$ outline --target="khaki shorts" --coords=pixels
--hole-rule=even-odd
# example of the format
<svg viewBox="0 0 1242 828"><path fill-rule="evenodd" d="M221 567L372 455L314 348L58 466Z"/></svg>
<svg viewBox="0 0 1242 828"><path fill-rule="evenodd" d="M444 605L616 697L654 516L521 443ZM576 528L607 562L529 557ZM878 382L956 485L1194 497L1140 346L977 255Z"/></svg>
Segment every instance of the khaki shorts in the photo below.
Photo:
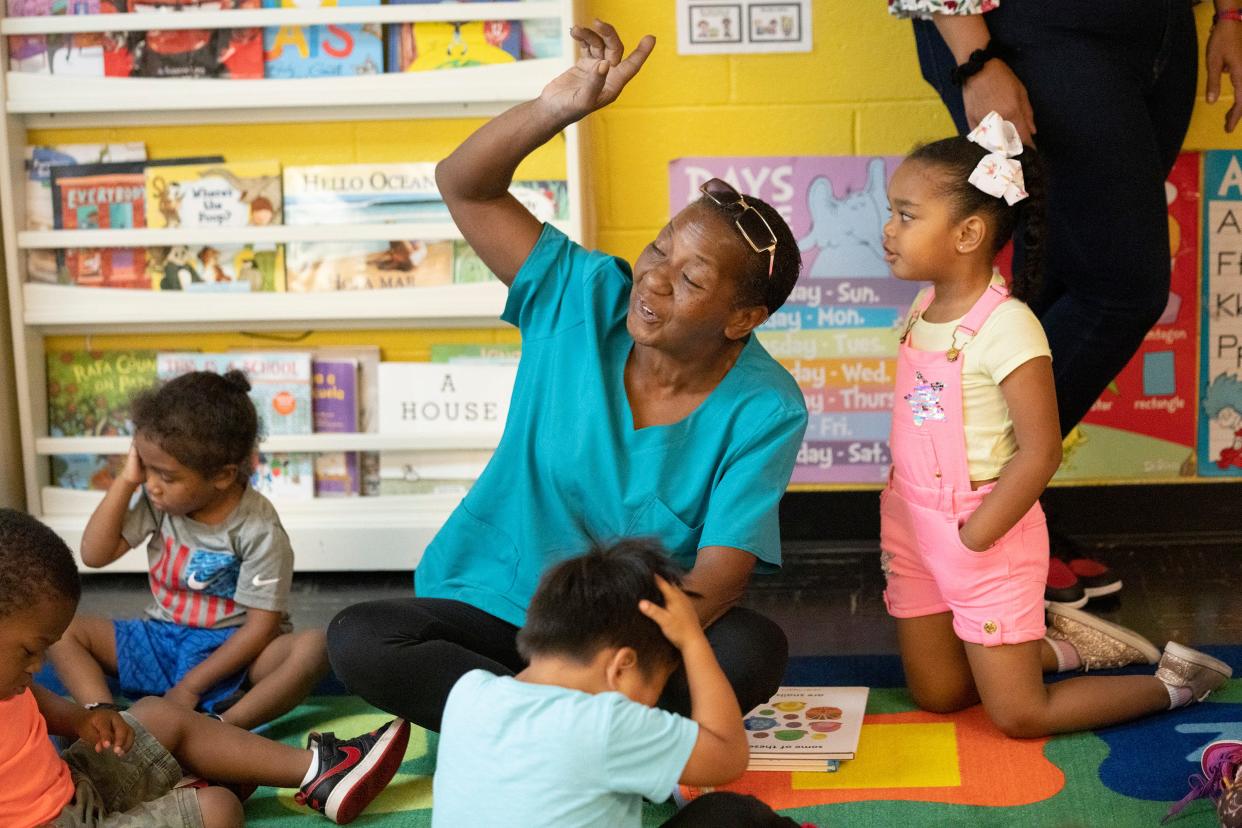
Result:
<svg viewBox="0 0 1242 828"><path fill-rule="evenodd" d="M93 746L78 740L61 754L69 767L75 786L75 796L50 825L54 828L204 828L194 788L174 788L183 777L182 770L172 755L134 718L123 712L122 716L134 731L134 744L126 755L119 757L109 751L96 753Z"/></svg>

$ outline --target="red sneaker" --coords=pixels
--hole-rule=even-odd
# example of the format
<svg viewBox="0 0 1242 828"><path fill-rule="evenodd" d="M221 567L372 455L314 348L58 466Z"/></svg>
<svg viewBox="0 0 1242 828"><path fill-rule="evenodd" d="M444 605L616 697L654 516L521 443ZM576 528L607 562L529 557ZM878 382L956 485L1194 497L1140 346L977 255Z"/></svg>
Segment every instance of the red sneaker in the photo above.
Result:
<svg viewBox="0 0 1242 828"><path fill-rule="evenodd" d="M1068 561L1069 568L1081 583L1085 594L1088 599L1113 594L1121 590L1123 585L1122 579L1104 563L1095 559L1084 557L1075 557Z"/></svg>
<svg viewBox="0 0 1242 828"><path fill-rule="evenodd" d="M1088 599L1084 588L1079 579L1066 562L1054 556L1050 558L1045 594L1045 602L1062 604L1076 608L1084 606Z"/></svg>

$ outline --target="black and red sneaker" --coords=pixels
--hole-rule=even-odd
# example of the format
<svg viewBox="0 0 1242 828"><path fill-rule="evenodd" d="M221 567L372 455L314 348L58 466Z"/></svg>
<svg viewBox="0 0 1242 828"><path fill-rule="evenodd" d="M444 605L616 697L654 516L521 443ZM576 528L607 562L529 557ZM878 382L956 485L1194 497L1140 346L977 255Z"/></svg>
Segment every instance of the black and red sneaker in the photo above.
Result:
<svg viewBox="0 0 1242 828"><path fill-rule="evenodd" d="M297 802L320 812L337 824L347 824L356 818L389 783L402 763L409 737L410 725L402 719L395 719L374 731L348 740L338 740L333 733L310 733L306 746L316 754L317 773L314 779L301 787L295 798Z"/></svg>
<svg viewBox="0 0 1242 828"><path fill-rule="evenodd" d="M1088 599L1095 598L1116 593L1122 589L1123 583L1119 575L1101 561L1085 557L1072 558L1067 562L1070 569L1076 576L1081 584Z"/></svg>
<svg viewBox="0 0 1242 828"><path fill-rule="evenodd" d="M1088 599L1084 589L1078 578L1065 561L1053 555L1050 559L1045 591L1045 602L1063 604L1076 608L1084 606Z"/></svg>

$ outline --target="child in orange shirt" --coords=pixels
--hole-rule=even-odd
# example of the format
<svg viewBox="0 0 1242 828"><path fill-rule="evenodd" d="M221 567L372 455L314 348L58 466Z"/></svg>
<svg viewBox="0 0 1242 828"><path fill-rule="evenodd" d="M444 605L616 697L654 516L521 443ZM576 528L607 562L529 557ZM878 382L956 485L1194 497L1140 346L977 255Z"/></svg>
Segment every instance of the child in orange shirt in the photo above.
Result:
<svg viewBox="0 0 1242 828"><path fill-rule="evenodd" d="M391 780L403 758L410 726L396 719L370 734L339 741L330 733L309 735L307 751L293 748L153 697L142 699L124 713L102 708L88 710L32 683L48 648L61 637L74 615L81 589L73 557L61 538L34 518L11 509L0 509L0 746L0 824L8 828L231 828L244 824L241 802L230 789L216 785L198 788L177 786L186 771L214 782L299 788L295 799L342 825L357 816ZM48 733L79 739L58 756Z"/></svg>

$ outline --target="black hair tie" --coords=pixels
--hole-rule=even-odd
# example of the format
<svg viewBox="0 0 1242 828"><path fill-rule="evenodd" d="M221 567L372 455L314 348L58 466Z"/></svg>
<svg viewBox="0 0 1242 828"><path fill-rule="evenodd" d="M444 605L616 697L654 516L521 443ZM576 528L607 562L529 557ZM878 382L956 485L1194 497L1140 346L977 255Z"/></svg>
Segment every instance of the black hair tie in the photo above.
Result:
<svg viewBox="0 0 1242 828"><path fill-rule="evenodd" d="M965 81L982 70L988 61L999 56L999 51L994 45L994 41L990 41L984 48L973 51L965 62L955 67L951 74L951 81L956 86L961 87Z"/></svg>

